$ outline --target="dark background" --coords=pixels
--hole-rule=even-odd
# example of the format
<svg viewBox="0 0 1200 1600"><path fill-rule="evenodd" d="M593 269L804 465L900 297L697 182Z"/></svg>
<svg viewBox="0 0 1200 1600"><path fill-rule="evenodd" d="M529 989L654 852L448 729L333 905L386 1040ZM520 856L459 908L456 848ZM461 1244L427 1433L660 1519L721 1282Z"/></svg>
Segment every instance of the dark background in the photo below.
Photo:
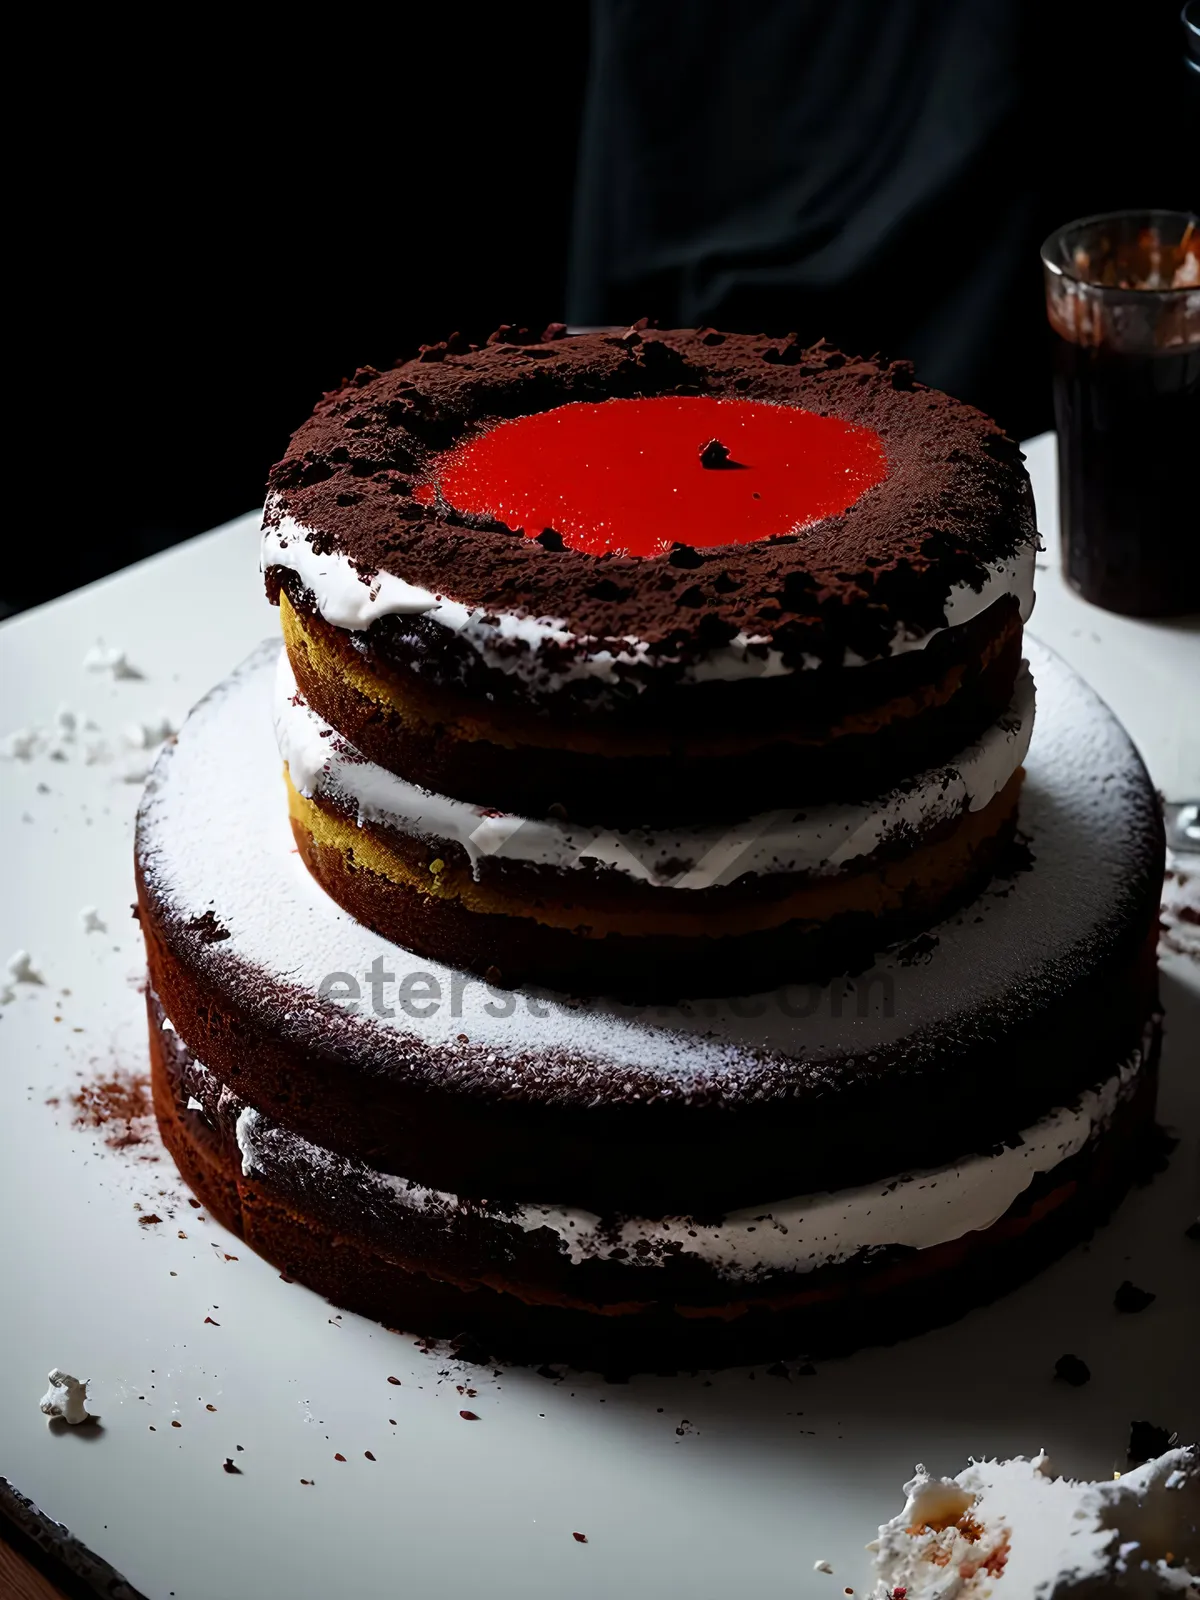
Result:
<svg viewBox="0 0 1200 1600"><path fill-rule="evenodd" d="M259 504L267 469L320 393L362 364L387 365L456 329L480 337L503 321L540 325L567 315L567 273L579 134L589 61L589 14L581 0L556 7L435 7L377 15L325 12L266 36L227 30L197 13L171 19L169 33L110 19L72 34L69 61L58 39L27 60L35 100L20 124L12 198L21 214L16 259L25 281L14 303L18 334L29 342L22 387L28 444L16 474L27 491L0 587L0 614L49 598ZM1186 95L1177 5L1151 2L1121 11L1019 6L1025 39L1009 160L987 178L998 190L1018 181L1032 188L1023 272L993 315L1040 326L1039 237L1070 216L1128 205L1185 205L1198 189L1181 119ZM1018 382L970 396L1022 435L1050 424L1048 367L1037 355ZM888 307L927 287L933 258L914 256L873 305L862 346L887 346ZM729 326L821 336L804 305L731 306ZM645 285L641 313L671 321L671 286ZM729 3L727 26L756 11L755 0ZM854 317L834 331L853 345ZM691 12L676 6L683 43ZM940 235L930 246L954 250L958 241Z"/></svg>

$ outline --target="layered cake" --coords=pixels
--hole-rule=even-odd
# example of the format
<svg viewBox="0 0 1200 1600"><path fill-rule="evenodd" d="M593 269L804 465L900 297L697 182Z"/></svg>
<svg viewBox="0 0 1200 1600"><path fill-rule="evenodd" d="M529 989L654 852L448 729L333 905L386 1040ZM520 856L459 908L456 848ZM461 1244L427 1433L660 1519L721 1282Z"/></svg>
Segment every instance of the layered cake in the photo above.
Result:
<svg viewBox="0 0 1200 1600"><path fill-rule="evenodd" d="M158 1119L182 1172L215 1214L302 1282L396 1327L477 1337L496 1350L608 1362L716 1360L893 1337L995 1292L1088 1228L1126 1184L1152 1118L1157 1041L1154 941L1163 849L1157 803L1135 752L1107 712L1057 659L1023 639L1037 537L1018 450L981 414L914 383L909 369L746 336L639 329L567 339L553 328L539 339L508 329L478 350L456 340L326 396L274 472L264 527L263 567L284 631L199 706L149 782L136 842Z"/></svg>

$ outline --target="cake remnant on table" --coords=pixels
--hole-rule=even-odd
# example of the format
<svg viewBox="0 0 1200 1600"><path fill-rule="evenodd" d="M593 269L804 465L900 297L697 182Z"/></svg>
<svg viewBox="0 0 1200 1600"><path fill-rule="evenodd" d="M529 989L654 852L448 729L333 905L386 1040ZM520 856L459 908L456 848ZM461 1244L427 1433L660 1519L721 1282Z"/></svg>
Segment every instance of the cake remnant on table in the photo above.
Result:
<svg viewBox="0 0 1200 1600"><path fill-rule="evenodd" d="M141 679L145 675L129 662L126 652L122 650L105 646L102 640L98 640L85 654L83 665L86 670L99 673L108 672L115 679Z"/></svg>
<svg viewBox="0 0 1200 1600"><path fill-rule="evenodd" d="M1059 1358L1055 1366L1055 1376L1072 1387L1080 1387L1090 1381L1091 1375L1090 1369L1084 1361L1076 1355L1068 1353Z"/></svg>
<svg viewBox="0 0 1200 1600"><path fill-rule="evenodd" d="M49 1388L40 1401L40 1408L43 1414L52 1419L60 1419L71 1425L77 1425L93 1420L93 1415L86 1407L88 1380L80 1381L56 1367L48 1373Z"/></svg>
<svg viewBox="0 0 1200 1600"><path fill-rule="evenodd" d="M11 982L35 985L44 985L45 979L34 966L30 953L25 950L18 950L9 959L6 965L7 976Z"/></svg>
<svg viewBox="0 0 1200 1600"><path fill-rule="evenodd" d="M1134 1314L1144 1311L1157 1297L1154 1292L1147 1291L1135 1285L1128 1279L1121 1283L1114 1296L1114 1308L1123 1313Z"/></svg>
<svg viewBox="0 0 1200 1600"><path fill-rule="evenodd" d="M1176 1443L1178 1435L1173 1431L1145 1420L1134 1420L1130 1426L1130 1436L1127 1451L1128 1459L1136 1465L1140 1465L1165 1453Z"/></svg>
<svg viewBox="0 0 1200 1600"><path fill-rule="evenodd" d="M872 1546L878 1578L876 1600L903 1594L909 1600L1066 1600L1110 1591L1144 1597L1195 1594L1200 1574L1200 1451L1195 1446L1173 1450L1112 1481L1078 1481L1055 1476L1045 1452L1030 1460L976 1461L954 1478L936 1478L920 1466L906 1488L904 1511L882 1526Z"/></svg>

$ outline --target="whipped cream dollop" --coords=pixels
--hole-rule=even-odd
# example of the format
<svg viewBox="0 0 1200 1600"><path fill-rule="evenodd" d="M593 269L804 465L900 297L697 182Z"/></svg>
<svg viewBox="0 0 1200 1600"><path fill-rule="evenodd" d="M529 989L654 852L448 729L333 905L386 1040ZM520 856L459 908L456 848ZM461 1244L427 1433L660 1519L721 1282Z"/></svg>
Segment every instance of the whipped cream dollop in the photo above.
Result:
<svg viewBox="0 0 1200 1600"><path fill-rule="evenodd" d="M268 503L261 553L262 571L278 566L296 573L325 622L350 631L362 631L384 615L425 615L472 646L489 666L552 690L580 678L611 681L621 676L620 668L665 660L635 636L604 642L576 634L561 618L520 616L473 606L411 583L386 570L364 576L345 554L314 549L313 532ZM897 626L885 656L924 648L943 631L972 619L1006 594L1017 596L1023 621L1033 608L1034 552L1032 544L1006 559L989 564L978 588L962 581L949 587L943 626L921 633ZM685 670L686 680L697 682L785 675L797 669L763 636L741 633ZM551 669L538 656L542 645L569 646L571 659ZM803 654L798 667L808 670L825 664L817 655ZM843 666L866 665L865 658L847 650ZM514 642L524 643L526 649L512 649Z"/></svg>
<svg viewBox="0 0 1200 1600"><path fill-rule="evenodd" d="M1025 759L1033 731L1035 692L1027 664L1022 663L1011 703L1002 717L950 762L929 770L868 801L776 810L728 823L661 829L612 830L503 813L427 791L368 761L303 701L284 650L276 677L274 713L278 747L297 791L309 798L325 797L357 818L436 842L454 841L466 852L477 877L481 859L492 856L568 870L603 865L650 886L700 890L728 884L747 874L833 873L854 859L869 855L898 833L916 835L965 811L979 811L995 797Z"/></svg>
<svg viewBox="0 0 1200 1600"><path fill-rule="evenodd" d="M1056 1476L1044 1452L1033 1458L974 1462L954 1478L933 1477L921 1465L905 1488L904 1510L882 1526L872 1546L879 1581L874 1600L903 1595L908 1600L1065 1600L1113 1591L1146 1599L1197 1593L1200 1588L1200 1451L1194 1446L1171 1451L1112 1481L1076 1481Z"/></svg>
<svg viewBox="0 0 1200 1600"><path fill-rule="evenodd" d="M56 1368L49 1371L47 1379L49 1386L40 1403L41 1412L51 1418L59 1418L71 1425L76 1425L89 1421L92 1415L87 1408L87 1380L81 1381L60 1369Z"/></svg>

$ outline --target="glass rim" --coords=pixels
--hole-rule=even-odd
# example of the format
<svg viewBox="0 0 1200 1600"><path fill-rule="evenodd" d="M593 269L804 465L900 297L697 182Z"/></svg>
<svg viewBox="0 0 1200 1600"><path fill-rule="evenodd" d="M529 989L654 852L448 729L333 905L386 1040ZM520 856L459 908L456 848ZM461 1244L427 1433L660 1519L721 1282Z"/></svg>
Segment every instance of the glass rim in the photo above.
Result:
<svg viewBox="0 0 1200 1600"><path fill-rule="evenodd" d="M1157 218L1173 218L1192 225L1200 239L1200 216L1193 212L1174 208L1131 208L1076 218L1057 227L1043 240L1039 253L1044 269L1056 276L1102 295L1138 297L1166 297L1196 293L1196 286L1150 288L1122 287L1097 283L1072 271L1059 260L1051 258L1051 250L1071 231L1095 225L1135 218L1150 220Z"/></svg>

